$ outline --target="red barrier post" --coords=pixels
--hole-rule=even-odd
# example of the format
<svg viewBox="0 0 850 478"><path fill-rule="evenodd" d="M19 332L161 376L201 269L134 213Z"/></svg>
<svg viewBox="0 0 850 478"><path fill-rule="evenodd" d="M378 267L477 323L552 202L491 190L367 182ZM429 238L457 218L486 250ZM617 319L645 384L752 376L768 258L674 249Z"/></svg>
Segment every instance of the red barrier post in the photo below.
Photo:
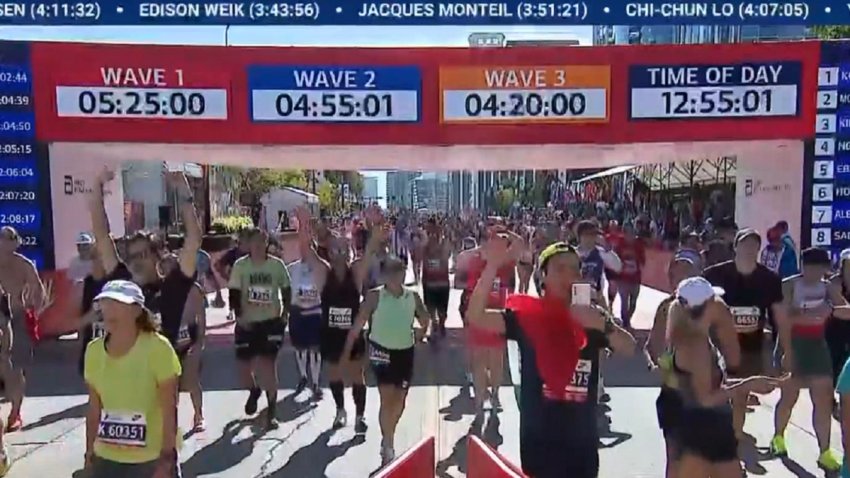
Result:
<svg viewBox="0 0 850 478"><path fill-rule="evenodd" d="M519 469L508 461L497 452L477 437L471 435L468 439L467 454L467 478L528 478Z"/></svg>
<svg viewBox="0 0 850 478"><path fill-rule="evenodd" d="M374 478L434 478L435 474L436 458L435 437L430 437L423 440L411 448L399 457L375 476Z"/></svg>

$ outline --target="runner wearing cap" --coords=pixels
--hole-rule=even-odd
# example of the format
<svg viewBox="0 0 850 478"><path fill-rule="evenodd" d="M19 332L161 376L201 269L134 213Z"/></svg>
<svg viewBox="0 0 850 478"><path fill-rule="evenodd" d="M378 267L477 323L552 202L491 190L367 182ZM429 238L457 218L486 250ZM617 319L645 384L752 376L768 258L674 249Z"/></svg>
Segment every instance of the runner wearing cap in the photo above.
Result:
<svg viewBox="0 0 850 478"><path fill-rule="evenodd" d="M67 270L66 274L67 278L73 282L82 280L91 273L93 264L93 257L95 249L94 245L95 241L92 235L84 232L79 234L76 241L76 247L78 252L77 256L72 259Z"/></svg>
<svg viewBox="0 0 850 478"><path fill-rule="evenodd" d="M825 337L826 322L831 316L841 320L850 320L850 310L838 287L831 284L825 277L831 266L831 259L827 250L814 248L802 251L802 273L783 280L783 295L791 326L791 343L794 361L790 364L793 377L784 383L781 389L781 397L775 409L774 434L770 448L775 456L787 456L787 450L784 433L790 420L793 408L797 401L801 386L808 385L813 405L812 421L820 452L818 466L829 472L837 472L841 464L830 447L831 416L832 410L832 363Z"/></svg>
<svg viewBox="0 0 850 478"><path fill-rule="evenodd" d="M395 459L395 434L397 425L404 411L406 399L413 373L414 359L414 345L423 339L431 318L418 292L405 286L406 265L400 258L390 257L385 262L383 268L383 286L368 292L361 305L354 325L349 331L341 357L348 361L364 327L368 321L369 360L377 381L380 398L379 421L382 435L381 452L382 465L385 465Z"/></svg>
<svg viewBox="0 0 850 478"><path fill-rule="evenodd" d="M504 309L488 308L488 296L501 266L515 260L526 246L520 241L509 242L507 238L497 237L490 240L483 251L487 263L469 300L468 319L472 324L506 336L518 343L520 354L520 453L523 472L535 478L596 478L599 470L597 417L596 412L596 380L600 350L609 347L626 354L634 352L634 338L619 326L599 305L573 305L573 285L582 282L580 257L576 249L562 242L551 245L541 252L539 259L543 289L541 298L524 295L514 295L509 298Z"/></svg>
<svg viewBox="0 0 850 478"><path fill-rule="evenodd" d="M86 418L86 438L85 461L90 478L121 478L180 477L177 453L177 386L181 369L176 353L167 339L157 333L153 315L145 306L145 297L140 287L130 281L116 280L107 283L95 299L103 315L107 335L90 342L85 359L85 379L89 389L89 400Z"/></svg>
<svg viewBox="0 0 850 478"><path fill-rule="evenodd" d="M730 376L741 379L753 376L768 375L773 371L770 342L765 333L769 313L776 325L774 332L778 334L779 344L785 352L781 365L786 371L793 362L793 349L790 342L790 331L786 309L783 303L782 285L779 276L757 262L761 246L761 236L754 229L743 229L735 236L735 259L707 268L703 275L712 284L727 291L724 298L733 315L741 350L741 359L738 367L729 366ZM747 393L733 395L733 406L735 430L738 437L742 438L747 406Z"/></svg>
<svg viewBox="0 0 850 478"><path fill-rule="evenodd" d="M676 290L676 297L670 306L667 345L670 354L671 384L676 390L681 400L681 412L675 434L680 456L676 468L677 476L685 478L730 477L741 475L737 452L738 439L733 423L733 412L729 404L731 398L752 393L769 393L779 383L778 379L760 376L749 377L736 383L726 384L720 356L710 337L710 331L721 323L730 321L728 309L719 297L725 293L722 288L714 287L703 277L691 277L680 282Z"/></svg>
<svg viewBox="0 0 850 478"><path fill-rule="evenodd" d="M53 299L47 291L53 287L43 285L34 263L17 251L23 241L17 230L10 226L3 226L0 230L0 290L4 291L10 299L11 316L5 318L0 325L3 333L0 342L0 369L9 399L12 405L7 425L7 431L16 431L22 427L20 412L25 393L26 385L25 371L32 361L34 344L39 338L37 323L38 313L51 305Z"/></svg>

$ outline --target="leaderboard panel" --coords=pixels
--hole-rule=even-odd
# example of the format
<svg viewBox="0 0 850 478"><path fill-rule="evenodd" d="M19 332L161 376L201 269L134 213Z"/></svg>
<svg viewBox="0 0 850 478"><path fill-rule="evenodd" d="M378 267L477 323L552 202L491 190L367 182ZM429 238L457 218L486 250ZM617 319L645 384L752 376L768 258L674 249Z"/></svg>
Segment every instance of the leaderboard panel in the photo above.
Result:
<svg viewBox="0 0 850 478"><path fill-rule="evenodd" d="M17 230L21 238L20 252L35 262L39 269L53 267L51 222L52 223L49 192L49 176L46 153L35 141L35 120L29 45L24 43L4 42L0 44L0 226L11 226Z"/></svg>
<svg viewBox="0 0 850 478"><path fill-rule="evenodd" d="M816 95L817 113L815 121L815 139L810 148L805 165L805 184L812 185L804 191L804 206L809 205L804 211L804 225L809 224L809 243L813 246L828 248L836 260L841 250L850 246L850 55L846 47L832 43L827 43L822 46L821 64L818 70L818 86Z"/></svg>

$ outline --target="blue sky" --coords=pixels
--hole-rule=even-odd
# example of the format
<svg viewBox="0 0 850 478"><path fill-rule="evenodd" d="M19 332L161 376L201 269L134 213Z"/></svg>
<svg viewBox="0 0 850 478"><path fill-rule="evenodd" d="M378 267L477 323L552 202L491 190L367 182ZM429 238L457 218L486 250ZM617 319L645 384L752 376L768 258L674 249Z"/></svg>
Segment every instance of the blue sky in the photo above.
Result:
<svg viewBox="0 0 850 478"><path fill-rule="evenodd" d="M41 40L122 43L144 43L200 45L224 45L226 38L228 45L310 46L411 47L467 46L470 33L498 31L505 34L508 39L515 40L546 39L578 39L583 46L591 44L592 26L496 27L492 28L448 26L414 27L322 26L296 27L236 26L232 27L210 26L181 27L104 26L96 27L0 27L0 39L36 41ZM378 176L378 192L385 195L386 177L384 172L364 171L365 175Z"/></svg>

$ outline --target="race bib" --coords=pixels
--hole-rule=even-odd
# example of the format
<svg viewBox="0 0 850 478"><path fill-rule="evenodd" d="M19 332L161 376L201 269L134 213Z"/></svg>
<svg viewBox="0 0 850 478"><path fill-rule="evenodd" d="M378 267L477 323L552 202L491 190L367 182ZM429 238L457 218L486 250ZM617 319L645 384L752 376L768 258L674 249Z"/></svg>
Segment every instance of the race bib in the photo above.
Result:
<svg viewBox="0 0 850 478"><path fill-rule="evenodd" d="M440 269L440 260L436 260L432 259L427 261L426 266L429 270L436 270Z"/></svg>
<svg viewBox="0 0 850 478"><path fill-rule="evenodd" d="M329 326L333 328L350 329L352 325L352 308L329 307Z"/></svg>
<svg viewBox="0 0 850 478"><path fill-rule="evenodd" d="M806 310L816 309L823 306L825 302L824 298L817 300L811 300L803 301L800 305L800 309L805 311Z"/></svg>
<svg viewBox="0 0 850 478"><path fill-rule="evenodd" d="M543 394L545 398L558 401L579 402L586 402L588 397L588 392L592 370L592 360L580 359L577 364L576 369L570 382L563 391L557 392L544 384L543 389Z"/></svg>
<svg viewBox="0 0 850 478"><path fill-rule="evenodd" d="M178 343L183 344L187 343L191 341L191 336L190 331L188 325L181 325L181 326L178 332Z"/></svg>
<svg viewBox="0 0 850 478"><path fill-rule="evenodd" d="M390 353L387 351L378 349L374 345L370 347L370 353L369 358L372 365L379 366L385 366L390 364Z"/></svg>
<svg viewBox="0 0 850 478"><path fill-rule="evenodd" d="M103 322L98 320L91 324L92 330L92 338L95 339L100 338L106 335L105 327Z"/></svg>
<svg viewBox="0 0 850 478"><path fill-rule="evenodd" d="M627 274L635 274L638 270L637 262L633 260L624 260L622 266L622 273Z"/></svg>
<svg viewBox="0 0 850 478"><path fill-rule="evenodd" d="M734 318L736 331L739 333L751 333L757 331L759 326L760 310L758 307L750 306L745 307L730 307L730 311Z"/></svg>
<svg viewBox="0 0 850 478"><path fill-rule="evenodd" d="M299 288L298 293L298 298L303 301L317 301L319 296L316 288L308 287L303 288Z"/></svg>
<svg viewBox="0 0 850 478"><path fill-rule="evenodd" d="M257 305L270 305L272 302L272 289L268 287L258 286L253 286L248 288L248 302Z"/></svg>
<svg viewBox="0 0 850 478"><path fill-rule="evenodd" d="M129 412L102 411L101 417L99 425L97 438L100 442L118 446L133 447L144 447L146 444L146 437L147 427L145 415L141 413Z"/></svg>

